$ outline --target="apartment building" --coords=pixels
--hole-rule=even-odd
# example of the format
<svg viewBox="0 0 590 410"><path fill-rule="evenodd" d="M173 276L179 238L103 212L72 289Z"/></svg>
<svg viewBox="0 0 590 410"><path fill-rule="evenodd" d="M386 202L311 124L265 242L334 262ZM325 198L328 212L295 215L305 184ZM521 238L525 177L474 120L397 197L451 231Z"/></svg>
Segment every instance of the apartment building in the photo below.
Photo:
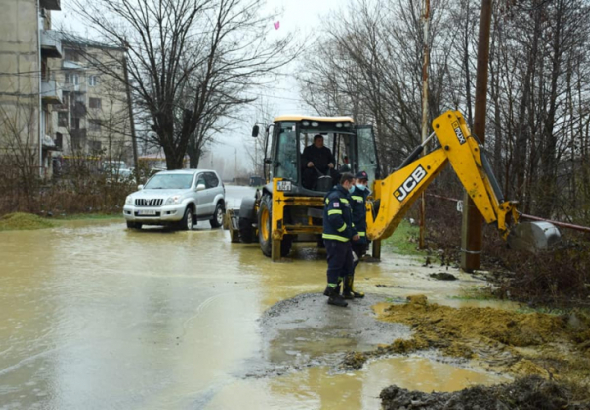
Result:
<svg viewBox="0 0 590 410"><path fill-rule="evenodd" d="M51 159L57 148L54 141L51 117L52 105L63 103L61 87L50 70L51 60L59 60L62 56L62 49L59 36L51 30L51 11L61 11L60 0L0 0L0 68L0 155L17 155L30 163L26 167L36 169L42 177L51 173Z"/></svg>
<svg viewBox="0 0 590 410"><path fill-rule="evenodd" d="M55 131L55 141L65 157L80 156L120 161L132 164L132 148L131 127L126 90L123 83L113 77L124 78L123 64L124 50L104 44L71 36L62 35L61 40L64 52L62 60L54 60L52 70L63 91L63 103L55 106L52 115L52 127Z"/></svg>

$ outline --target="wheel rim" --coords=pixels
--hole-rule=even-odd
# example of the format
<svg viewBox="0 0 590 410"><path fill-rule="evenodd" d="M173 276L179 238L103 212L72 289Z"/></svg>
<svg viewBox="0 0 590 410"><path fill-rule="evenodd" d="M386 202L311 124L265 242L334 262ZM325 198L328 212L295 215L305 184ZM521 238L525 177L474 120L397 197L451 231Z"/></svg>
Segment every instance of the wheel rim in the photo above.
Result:
<svg viewBox="0 0 590 410"><path fill-rule="evenodd" d="M217 212L217 220L218 224L222 224L223 222L223 209L220 207L218 207Z"/></svg>
<svg viewBox="0 0 590 410"><path fill-rule="evenodd" d="M193 224L193 218L192 213L189 208L187 216L187 228L190 230L192 230Z"/></svg>
<svg viewBox="0 0 590 410"><path fill-rule="evenodd" d="M270 228L270 214L268 208L264 208L262 211L261 218L261 226L260 228L263 240L266 241L269 239L270 235L269 236Z"/></svg>

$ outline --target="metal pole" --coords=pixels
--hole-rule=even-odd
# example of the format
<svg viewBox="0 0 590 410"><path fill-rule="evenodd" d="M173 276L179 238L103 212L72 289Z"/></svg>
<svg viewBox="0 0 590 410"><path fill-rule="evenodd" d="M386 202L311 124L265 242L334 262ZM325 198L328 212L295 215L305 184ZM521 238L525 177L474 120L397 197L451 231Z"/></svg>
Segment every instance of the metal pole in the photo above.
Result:
<svg viewBox="0 0 590 410"><path fill-rule="evenodd" d="M424 146L428 136L428 119L429 115L428 96L428 82L429 50L430 8L430 0L423 0L423 16L424 42L423 46L424 60L422 70L423 89L422 92L422 141ZM425 245L425 193L421 193L420 221L420 230L419 247L424 249ZM425 145L424 150L424 155L427 154L427 149Z"/></svg>
<svg viewBox="0 0 590 410"><path fill-rule="evenodd" d="M473 131L483 145L485 138L486 100L488 70L489 48L489 44L491 17L491 6L492 0L482 0L481 6L477 72L474 123ZM482 241L481 227L482 225L482 217L466 191L464 197L464 205L462 235L461 247L462 251L461 262L461 268L468 273L480 268L480 257Z"/></svg>
<svg viewBox="0 0 590 410"><path fill-rule="evenodd" d="M38 68L39 72L38 85L38 135L38 142L39 170L39 177L44 178L44 170L42 150L43 139L45 130L44 129L44 124L42 100L42 80L43 72L42 68L41 45L41 12L40 1L37 0L36 4L37 30L37 46Z"/></svg>

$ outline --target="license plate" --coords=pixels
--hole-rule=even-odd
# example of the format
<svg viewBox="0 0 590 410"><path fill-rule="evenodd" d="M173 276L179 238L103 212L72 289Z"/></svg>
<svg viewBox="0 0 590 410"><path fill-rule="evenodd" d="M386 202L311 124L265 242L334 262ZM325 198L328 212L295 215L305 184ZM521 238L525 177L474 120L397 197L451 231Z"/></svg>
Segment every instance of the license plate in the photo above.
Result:
<svg viewBox="0 0 590 410"><path fill-rule="evenodd" d="M154 210L139 210L138 213L138 215L156 215L156 211Z"/></svg>
<svg viewBox="0 0 590 410"><path fill-rule="evenodd" d="M292 187L292 182L290 181L278 181L277 184L277 190L280 191L291 191Z"/></svg>

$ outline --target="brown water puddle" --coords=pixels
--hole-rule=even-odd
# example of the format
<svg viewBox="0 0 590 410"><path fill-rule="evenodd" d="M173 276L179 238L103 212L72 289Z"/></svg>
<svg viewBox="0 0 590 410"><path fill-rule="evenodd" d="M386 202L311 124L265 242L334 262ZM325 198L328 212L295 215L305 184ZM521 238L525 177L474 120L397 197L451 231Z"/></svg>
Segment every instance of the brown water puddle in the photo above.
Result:
<svg viewBox="0 0 590 410"><path fill-rule="evenodd" d="M354 403L373 409L377 389L389 383L406 382L405 386L424 390L461 388L472 381L493 383L499 380L494 374L413 358L389 359L369 364L367 368L347 374L332 374L325 367L307 368L297 372L258 378L247 378L250 362L263 348L259 319L274 303L308 292L319 292L324 288L326 266L323 251L297 246L291 262L274 263L262 256L258 246L230 244L228 232L210 229L208 223L199 224L195 232L168 232L156 228L129 232L121 221L76 221L60 223L56 228L38 231L0 232L0 401L6 407L62 409L69 408L102 409L199 408L195 403L213 406L245 400L241 408L290 408L303 396L328 408L340 405L344 393ZM451 283L429 280L432 269L421 268L421 262L385 253L383 263L360 265L357 279L358 287L385 300L400 298L419 291L448 304L473 303L447 299L463 286L471 287L482 283L457 273L461 280ZM355 348L356 340L338 340L346 348Z"/></svg>
<svg viewBox="0 0 590 410"><path fill-rule="evenodd" d="M477 384L488 385L510 381L510 378L486 372L467 369L436 362L420 357L396 357L370 363L362 370L336 374L331 373L329 369L324 367L316 367L268 379L256 380L235 380L227 385L209 402L203 408L209 410L233 408L260 408L269 409L273 408L306 409L380 409L379 393L382 389L392 384L413 389L428 391L455 391Z"/></svg>

